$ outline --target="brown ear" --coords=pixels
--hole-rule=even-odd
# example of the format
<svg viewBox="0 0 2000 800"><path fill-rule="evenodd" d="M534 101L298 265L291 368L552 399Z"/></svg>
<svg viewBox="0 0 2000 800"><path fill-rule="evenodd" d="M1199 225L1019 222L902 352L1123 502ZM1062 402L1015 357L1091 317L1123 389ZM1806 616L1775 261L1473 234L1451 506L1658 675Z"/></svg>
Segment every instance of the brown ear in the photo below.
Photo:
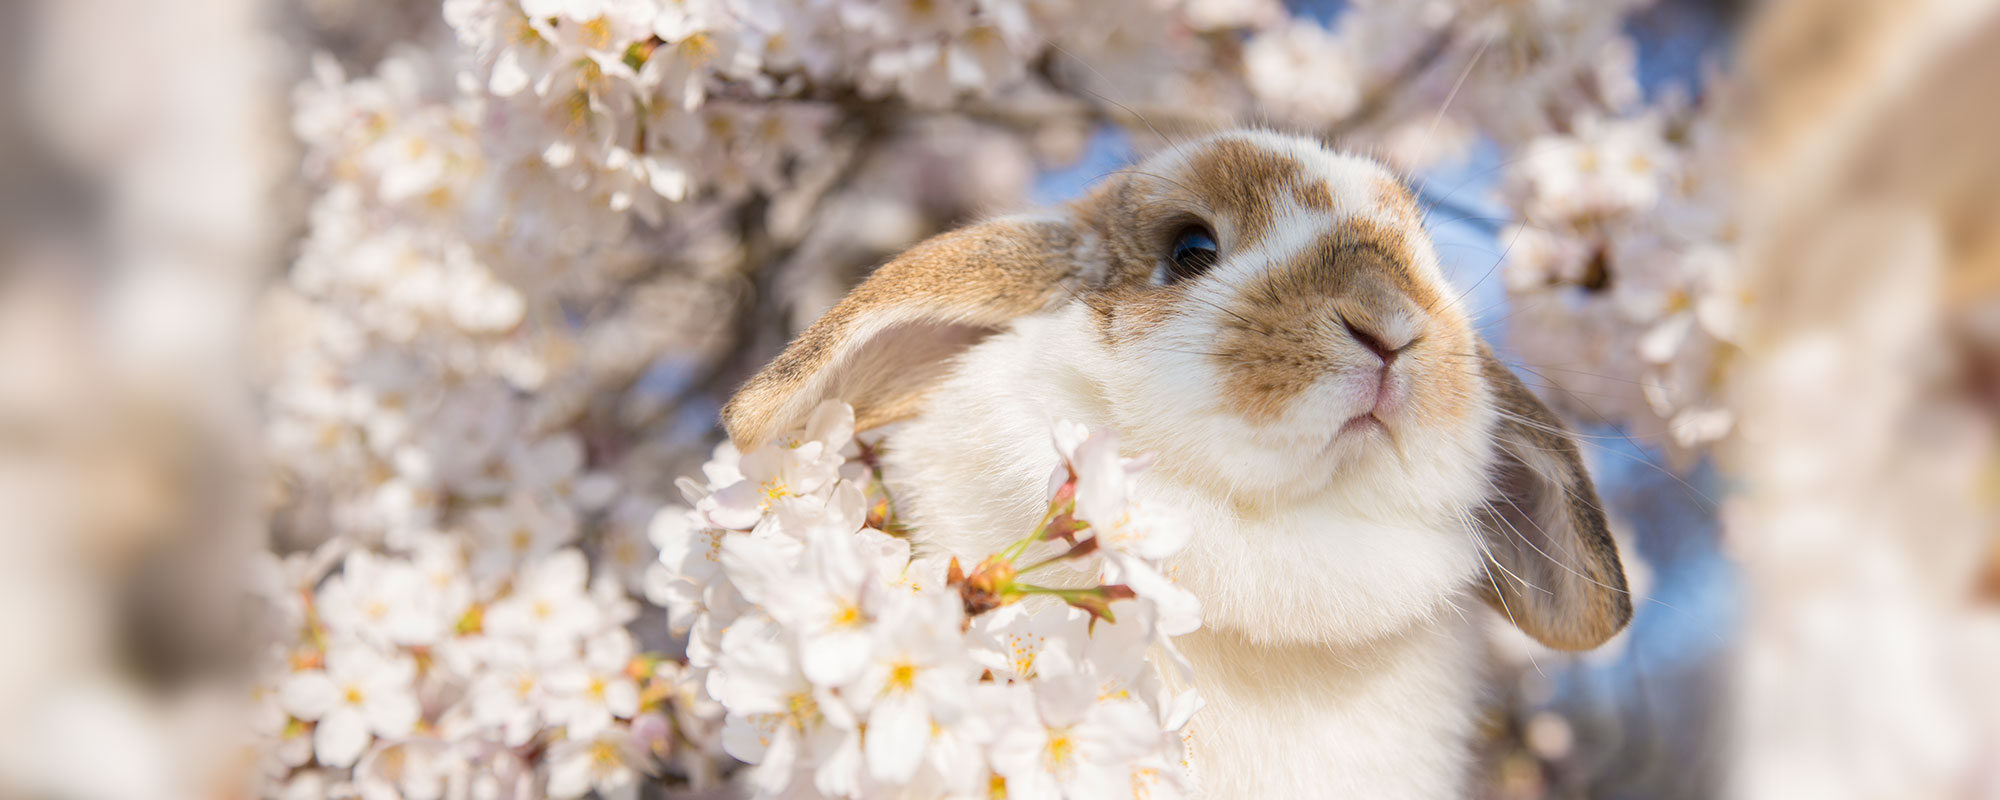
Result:
<svg viewBox="0 0 2000 800"><path fill-rule="evenodd" d="M1014 217L994 220L942 234L919 244L877 270L798 337L776 359L746 383L722 410L723 423L738 447L752 448L799 424L816 405L827 399L841 399L855 408L857 428L866 429L914 414L924 391L945 372L949 358L1018 317L1054 307L1076 290L1086 268L1079 234L1065 219Z"/></svg>
<svg viewBox="0 0 2000 800"><path fill-rule="evenodd" d="M1496 459L1490 475L1493 490L1476 521L1487 551L1488 568L1492 575L1488 602L1536 640L1552 648L1575 651L1592 649L1619 632L1632 617L1632 605L1622 565L1598 498L1571 435L1556 416L1482 343L1482 368L1502 417L1496 426Z"/></svg>

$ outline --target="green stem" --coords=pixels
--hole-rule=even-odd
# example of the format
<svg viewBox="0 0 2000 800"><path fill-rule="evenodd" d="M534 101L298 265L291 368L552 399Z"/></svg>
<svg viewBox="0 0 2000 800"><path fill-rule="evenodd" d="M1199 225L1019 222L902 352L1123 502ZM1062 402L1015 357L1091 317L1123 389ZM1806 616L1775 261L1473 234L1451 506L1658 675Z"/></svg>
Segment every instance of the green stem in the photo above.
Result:
<svg viewBox="0 0 2000 800"><path fill-rule="evenodd" d="M1058 555L1038 562L1032 565L1018 569L1016 575L1025 575L1031 572L1058 562L1064 559L1064 555Z"/></svg>
<svg viewBox="0 0 2000 800"><path fill-rule="evenodd" d="M1035 594L1053 596L1068 602L1099 593L1099 586L1086 589L1070 589L1047 587L1029 584L1022 584L1016 583L1013 588L1022 594Z"/></svg>

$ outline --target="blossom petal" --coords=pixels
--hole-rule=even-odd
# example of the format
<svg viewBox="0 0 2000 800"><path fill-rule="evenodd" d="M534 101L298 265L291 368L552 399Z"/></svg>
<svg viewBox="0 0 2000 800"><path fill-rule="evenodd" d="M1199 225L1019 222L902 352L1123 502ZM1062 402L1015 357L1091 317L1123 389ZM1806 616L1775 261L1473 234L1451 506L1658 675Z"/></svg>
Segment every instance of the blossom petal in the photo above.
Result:
<svg viewBox="0 0 2000 800"><path fill-rule="evenodd" d="M1116 437L1108 431L1094 431L1090 437L1079 445L1075 467L1078 474L1076 515L1080 519L1095 525L1116 525L1125 514L1127 501L1124 480L1126 475L1116 451Z"/></svg>
<svg viewBox="0 0 2000 800"><path fill-rule="evenodd" d="M605 707L614 715L621 718L630 718L637 713L640 703L639 691L636 683L630 680L618 680L607 686L605 692Z"/></svg>
<svg viewBox="0 0 2000 800"><path fill-rule="evenodd" d="M371 692L361 710L375 734L386 738L396 738L408 735L413 730L420 715L420 707L414 696L406 691Z"/></svg>
<svg viewBox="0 0 2000 800"><path fill-rule="evenodd" d="M547 792L550 797L560 799L581 797L591 789L591 761L587 749L580 752L550 758Z"/></svg>
<svg viewBox="0 0 2000 800"><path fill-rule="evenodd" d="M861 737L850 731L829 731L814 743L822 754L820 766L814 771L814 787L827 797L856 797L862 794L861 770L863 758L860 741ZM838 740L828 745L827 738L838 735Z"/></svg>
<svg viewBox="0 0 2000 800"><path fill-rule="evenodd" d="M1157 625L1160 633L1169 636L1183 635L1199 629L1201 624L1200 601L1189 592L1143 561L1130 557L1116 560L1118 577L1139 596L1154 603L1158 614Z"/></svg>
<svg viewBox="0 0 2000 800"><path fill-rule="evenodd" d="M853 438L855 423L853 408L848 404L835 400L828 400L817 406L810 416L806 428L806 437L810 440L824 443L829 449L836 449L845 445Z"/></svg>
<svg viewBox="0 0 2000 800"><path fill-rule="evenodd" d="M842 686L854 681L868 661L871 650L871 638L865 631L841 629L827 632L807 638L801 649L802 666L806 678L815 684L825 686Z"/></svg>
<svg viewBox="0 0 2000 800"><path fill-rule="evenodd" d="M721 741L724 752L733 757L748 764L761 764L768 748L773 732L765 726L752 722L751 718L738 714L731 714L723 726Z"/></svg>
<svg viewBox="0 0 2000 800"><path fill-rule="evenodd" d="M314 732L314 749L317 759L324 764L336 767L345 767L353 765L370 741L366 720L360 710L346 706L342 706L334 710L319 721Z"/></svg>
<svg viewBox="0 0 2000 800"><path fill-rule="evenodd" d="M914 774L921 761L929 736L931 723L926 704L910 692L893 692L874 703L869 715L865 743L865 754L869 773L878 780L895 784L906 783Z"/></svg>
<svg viewBox="0 0 2000 800"><path fill-rule="evenodd" d="M324 672L318 671L295 673L284 680L280 690L280 701L285 711L294 717L304 720L317 720L324 716L337 702L339 693L337 688Z"/></svg>
<svg viewBox="0 0 2000 800"><path fill-rule="evenodd" d="M788 728L780 728L770 739L761 762L751 775L750 781L754 787L766 796L775 796L791 784L799 757L800 741L796 733Z"/></svg>

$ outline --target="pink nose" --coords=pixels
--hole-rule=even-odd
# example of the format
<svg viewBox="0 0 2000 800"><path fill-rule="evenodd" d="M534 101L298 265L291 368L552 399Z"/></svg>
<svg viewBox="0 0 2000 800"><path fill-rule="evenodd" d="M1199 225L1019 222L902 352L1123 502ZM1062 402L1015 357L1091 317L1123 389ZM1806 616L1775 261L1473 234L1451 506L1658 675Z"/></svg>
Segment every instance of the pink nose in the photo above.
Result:
<svg viewBox="0 0 2000 800"><path fill-rule="evenodd" d="M1381 359L1385 367L1393 363L1397 356L1409 346L1413 339L1407 338L1393 344L1381 335L1356 325L1350 321L1343 319L1342 323L1349 335Z"/></svg>

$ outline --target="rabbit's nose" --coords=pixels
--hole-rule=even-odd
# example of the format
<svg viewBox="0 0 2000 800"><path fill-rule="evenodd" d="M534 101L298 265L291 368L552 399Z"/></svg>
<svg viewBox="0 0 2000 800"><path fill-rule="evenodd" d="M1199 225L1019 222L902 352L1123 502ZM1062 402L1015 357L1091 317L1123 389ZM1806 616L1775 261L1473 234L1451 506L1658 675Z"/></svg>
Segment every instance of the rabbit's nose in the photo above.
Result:
<svg viewBox="0 0 2000 800"><path fill-rule="evenodd" d="M1385 367L1393 363L1395 359L1415 341L1416 334L1400 332L1387 333L1371 330L1364 325L1358 325L1352 320L1343 318L1342 323L1347 333L1357 342L1369 350L1380 359Z"/></svg>

